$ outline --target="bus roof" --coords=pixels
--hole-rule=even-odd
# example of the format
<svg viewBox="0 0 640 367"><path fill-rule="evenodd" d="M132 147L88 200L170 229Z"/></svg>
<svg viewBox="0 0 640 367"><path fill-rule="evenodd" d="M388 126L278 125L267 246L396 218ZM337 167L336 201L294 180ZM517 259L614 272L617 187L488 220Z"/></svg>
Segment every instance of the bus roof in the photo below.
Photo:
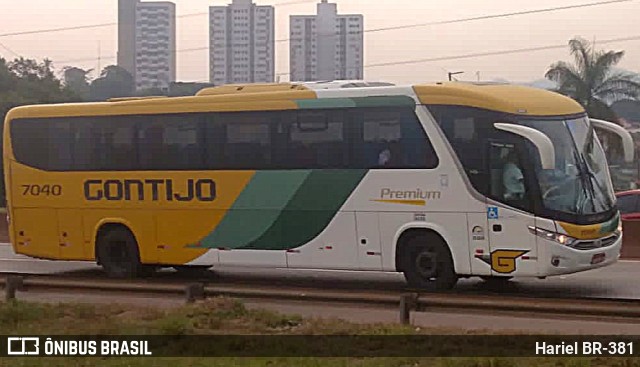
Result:
<svg viewBox="0 0 640 367"><path fill-rule="evenodd" d="M144 114L231 111L245 111L299 109L312 104L297 103L301 101L330 98L348 98L374 96L405 95L423 104L467 106L525 116L555 116L579 114L586 112L579 104L571 99L556 93L536 88L505 84L489 84L454 82L417 85L410 87L398 87L388 83L375 83L359 81L331 81L330 82L229 85L202 89L196 96L174 97L116 98L106 102L98 102L24 106L12 109L7 116L7 120L20 118Z"/></svg>
<svg viewBox="0 0 640 367"><path fill-rule="evenodd" d="M509 84L475 83L465 83L453 82L451 83L438 83L430 85L420 85L414 87L419 99L423 104L434 105L453 105L474 107L517 115L546 116L571 115L585 113L584 108L574 100L558 93L531 87Z"/></svg>

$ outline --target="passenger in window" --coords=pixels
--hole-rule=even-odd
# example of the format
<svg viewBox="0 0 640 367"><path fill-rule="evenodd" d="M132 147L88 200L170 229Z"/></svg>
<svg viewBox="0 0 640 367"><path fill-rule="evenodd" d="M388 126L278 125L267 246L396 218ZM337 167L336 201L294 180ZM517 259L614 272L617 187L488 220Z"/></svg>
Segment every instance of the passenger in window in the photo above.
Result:
<svg viewBox="0 0 640 367"><path fill-rule="evenodd" d="M405 162L403 156L404 158L404 153L401 141L393 141L389 143L389 148L391 153L390 155L391 159L387 165L396 168L406 168Z"/></svg>
<svg viewBox="0 0 640 367"><path fill-rule="evenodd" d="M508 201L515 201L524 199L525 193L524 177L522 171L518 165L518 161L516 153L512 149L508 154L506 158L506 162L503 168L504 199Z"/></svg>
<svg viewBox="0 0 640 367"><path fill-rule="evenodd" d="M378 164L380 167L384 167L388 166L391 162L391 152L390 147L386 147L379 153L378 160Z"/></svg>

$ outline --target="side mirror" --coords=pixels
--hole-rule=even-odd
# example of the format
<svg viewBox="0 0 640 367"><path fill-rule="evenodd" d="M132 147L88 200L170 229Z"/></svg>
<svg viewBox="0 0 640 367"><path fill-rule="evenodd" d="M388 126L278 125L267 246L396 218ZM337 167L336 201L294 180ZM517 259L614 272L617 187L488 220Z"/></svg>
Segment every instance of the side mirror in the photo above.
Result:
<svg viewBox="0 0 640 367"><path fill-rule="evenodd" d="M634 162L635 150L635 146L633 138L631 134L625 129L623 127L611 122L595 119L590 119L593 126L595 128L607 131L615 134L619 136L622 140L623 145L624 155L625 162L630 163Z"/></svg>
<svg viewBox="0 0 640 367"><path fill-rule="evenodd" d="M524 137L536 146L538 150L541 163L544 170L555 170L555 149L553 143L547 135L538 130L525 126L506 123L495 123L494 126L497 129L515 134Z"/></svg>

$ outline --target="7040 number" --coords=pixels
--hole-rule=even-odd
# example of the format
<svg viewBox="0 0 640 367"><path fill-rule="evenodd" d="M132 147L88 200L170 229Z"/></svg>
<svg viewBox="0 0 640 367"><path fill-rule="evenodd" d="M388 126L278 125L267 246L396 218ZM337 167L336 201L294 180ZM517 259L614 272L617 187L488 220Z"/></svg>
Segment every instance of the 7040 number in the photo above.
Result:
<svg viewBox="0 0 640 367"><path fill-rule="evenodd" d="M23 191L23 196L62 196L62 185L22 185Z"/></svg>

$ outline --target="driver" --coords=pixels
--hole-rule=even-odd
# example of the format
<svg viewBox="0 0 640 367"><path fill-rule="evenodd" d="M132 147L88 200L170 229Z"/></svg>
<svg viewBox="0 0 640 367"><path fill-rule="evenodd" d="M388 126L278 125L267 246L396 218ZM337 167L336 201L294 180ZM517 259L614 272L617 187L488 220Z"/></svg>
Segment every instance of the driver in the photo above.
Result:
<svg viewBox="0 0 640 367"><path fill-rule="evenodd" d="M511 201L516 200L522 200L525 194L524 177L522 172L518 165L518 160L515 151L511 150L506 158L506 162L503 168L503 176L504 196L505 200Z"/></svg>

